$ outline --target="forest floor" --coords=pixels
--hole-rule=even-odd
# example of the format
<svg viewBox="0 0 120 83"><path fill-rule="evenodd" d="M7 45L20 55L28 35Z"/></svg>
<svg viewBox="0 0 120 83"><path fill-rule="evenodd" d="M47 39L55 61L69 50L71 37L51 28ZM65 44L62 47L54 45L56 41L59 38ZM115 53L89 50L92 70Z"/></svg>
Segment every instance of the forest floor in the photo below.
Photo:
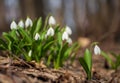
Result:
<svg viewBox="0 0 120 83"><path fill-rule="evenodd" d="M109 66L106 62L106 61L103 57L99 55L100 56L93 55L93 63L92 72L93 76L91 80L87 80L87 77L85 72L80 64L78 59L76 57L76 59L72 65L66 65L58 70L50 68L48 68L43 64L42 63L38 65L37 63L33 62L29 62L29 63L24 61L20 59L19 58L15 60L9 57L3 52L1 52L0 57L0 83L120 83L120 69L116 70L116 71L109 68ZM120 52L119 48L120 46L120 45L116 44L115 43L110 41L105 41L107 42L101 43L100 48L106 51L112 51L118 53Z"/></svg>

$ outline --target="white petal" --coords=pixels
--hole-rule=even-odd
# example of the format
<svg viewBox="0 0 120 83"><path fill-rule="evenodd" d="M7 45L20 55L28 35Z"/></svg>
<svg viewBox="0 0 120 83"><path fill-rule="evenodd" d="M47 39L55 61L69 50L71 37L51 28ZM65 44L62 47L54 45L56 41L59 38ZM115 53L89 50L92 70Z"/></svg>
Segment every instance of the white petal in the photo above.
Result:
<svg viewBox="0 0 120 83"><path fill-rule="evenodd" d="M94 50L94 54L96 55L100 55L101 53L101 51L98 45L95 45Z"/></svg>
<svg viewBox="0 0 120 83"><path fill-rule="evenodd" d="M50 27L47 32L46 36L54 36L54 29L51 27Z"/></svg>
<svg viewBox="0 0 120 83"><path fill-rule="evenodd" d="M62 40L65 41L63 40L68 40L69 37L67 32L64 32L62 35Z"/></svg>
<svg viewBox="0 0 120 83"><path fill-rule="evenodd" d="M17 25L15 21L13 21L10 26L11 30L13 29L17 29Z"/></svg>
<svg viewBox="0 0 120 83"><path fill-rule="evenodd" d="M40 38L40 37L39 33L36 33L34 38L35 40L39 40Z"/></svg>
<svg viewBox="0 0 120 83"><path fill-rule="evenodd" d="M28 55L30 58L32 54L32 50L30 50L28 54Z"/></svg>
<svg viewBox="0 0 120 83"><path fill-rule="evenodd" d="M68 26L67 25L65 30L70 36L72 33L72 31L70 27Z"/></svg>
<svg viewBox="0 0 120 83"><path fill-rule="evenodd" d="M54 17L52 16L50 16L48 21L49 23L49 25L55 25L56 23L56 21Z"/></svg>
<svg viewBox="0 0 120 83"><path fill-rule="evenodd" d="M70 38L68 38L67 42L70 44L72 44L72 39Z"/></svg>
<svg viewBox="0 0 120 83"><path fill-rule="evenodd" d="M24 28L24 23L21 19L18 24L19 27Z"/></svg>
<svg viewBox="0 0 120 83"><path fill-rule="evenodd" d="M31 19L29 18L27 18L25 22L25 27L27 28L28 27L32 27L33 24Z"/></svg>

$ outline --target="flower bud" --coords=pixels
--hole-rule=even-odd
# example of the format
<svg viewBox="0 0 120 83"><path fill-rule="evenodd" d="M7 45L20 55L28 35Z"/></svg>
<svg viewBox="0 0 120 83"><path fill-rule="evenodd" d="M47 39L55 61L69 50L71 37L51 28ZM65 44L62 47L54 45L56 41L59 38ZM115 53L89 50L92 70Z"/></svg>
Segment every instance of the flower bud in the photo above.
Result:
<svg viewBox="0 0 120 83"><path fill-rule="evenodd" d="M65 30L68 34L69 35L73 34L72 33L72 31L70 27L68 26L67 25Z"/></svg>
<svg viewBox="0 0 120 83"><path fill-rule="evenodd" d="M35 40L39 40L40 38L40 37L39 33L36 33L34 38Z"/></svg>
<svg viewBox="0 0 120 83"><path fill-rule="evenodd" d="M62 40L65 41L63 40L68 40L69 37L67 32L64 32L62 35Z"/></svg>
<svg viewBox="0 0 120 83"><path fill-rule="evenodd" d="M28 17L25 22L25 27L27 28L28 27L32 27L33 24L31 19Z"/></svg>
<svg viewBox="0 0 120 83"><path fill-rule="evenodd" d="M30 50L28 54L29 57L33 56L32 55L32 50Z"/></svg>
<svg viewBox="0 0 120 83"><path fill-rule="evenodd" d="M98 45L95 45L94 50L94 54L96 55L100 55L101 53L101 51Z"/></svg>
<svg viewBox="0 0 120 83"><path fill-rule="evenodd" d="M17 29L17 25L15 21L12 21L12 23L10 25L11 30L16 29Z"/></svg>
<svg viewBox="0 0 120 83"><path fill-rule="evenodd" d="M46 37L49 36L54 36L54 32L55 33L53 28L51 27L50 27L47 32Z"/></svg>
<svg viewBox="0 0 120 83"><path fill-rule="evenodd" d="M55 25L56 23L56 21L54 17L52 16L50 16L48 21L49 23L49 25Z"/></svg>
<svg viewBox="0 0 120 83"><path fill-rule="evenodd" d="M18 24L19 27L24 28L24 23L21 19Z"/></svg>

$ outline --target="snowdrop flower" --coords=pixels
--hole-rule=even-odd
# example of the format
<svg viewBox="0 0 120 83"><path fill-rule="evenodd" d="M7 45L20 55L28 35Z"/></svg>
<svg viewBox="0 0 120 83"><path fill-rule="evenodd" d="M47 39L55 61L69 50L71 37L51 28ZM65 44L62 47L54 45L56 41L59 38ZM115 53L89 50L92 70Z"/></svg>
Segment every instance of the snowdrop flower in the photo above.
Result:
<svg viewBox="0 0 120 83"><path fill-rule="evenodd" d="M101 51L98 45L95 45L94 50L94 54L96 55L100 55L101 53Z"/></svg>
<svg viewBox="0 0 120 83"><path fill-rule="evenodd" d="M68 38L66 42L69 44L72 44L72 39L70 38Z"/></svg>
<svg viewBox="0 0 120 83"><path fill-rule="evenodd" d="M16 29L17 29L17 25L15 21L12 21L12 23L10 25L11 30Z"/></svg>
<svg viewBox="0 0 120 83"><path fill-rule="evenodd" d="M55 33L53 28L51 27L50 27L47 32L46 37L49 36L54 36L54 32Z"/></svg>
<svg viewBox="0 0 120 83"><path fill-rule="evenodd" d="M40 37L39 33L36 33L34 38L35 40L39 40L40 38Z"/></svg>
<svg viewBox="0 0 120 83"><path fill-rule="evenodd" d="M64 32L62 35L62 40L65 41L63 40L68 40L69 37L67 32Z"/></svg>
<svg viewBox="0 0 120 83"><path fill-rule="evenodd" d="M68 34L69 35L73 34L72 33L72 31L70 27L68 26L67 25L65 30Z"/></svg>
<svg viewBox="0 0 120 83"><path fill-rule="evenodd" d="M28 54L28 55L30 58L32 54L32 50L30 50Z"/></svg>
<svg viewBox="0 0 120 83"><path fill-rule="evenodd" d="M18 24L19 27L24 28L24 23L21 19Z"/></svg>
<svg viewBox="0 0 120 83"><path fill-rule="evenodd" d="M55 25L56 23L56 21L54 17L52 16L50 16L48 21L49 23L49 25Z"/></svg>
<svg viewBox="0 0 120 83"><path fill-rule="evenodd" d="M33 24L31 19L28 17L25 22L25 26L26 28L30 26L31 28Z"/></svg>

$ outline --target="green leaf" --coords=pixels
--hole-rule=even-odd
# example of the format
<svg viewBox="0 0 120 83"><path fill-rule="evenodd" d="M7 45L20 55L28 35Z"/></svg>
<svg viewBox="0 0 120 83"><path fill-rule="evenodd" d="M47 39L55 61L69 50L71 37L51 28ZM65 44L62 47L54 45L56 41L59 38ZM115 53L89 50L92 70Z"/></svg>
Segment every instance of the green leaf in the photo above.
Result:
<svg viewBox="0 0 120 83"><path fill-rule="evenodd" d="M55 68L58 69L61 65L62 67L62 63L64 62L61 62L61 58L62 54L61 56L62 51L61 53L62 49L62 45L59 49L57 56Z"/></svg>
<svg viewBox="0 0 120 83"><path fill-rule="evenodd" d="M76 57L76 53L72 53L70 61L71 61L71 63L72 65Z"/></svg>
<svg viewBox="0 0 120 83"><path fill-rule="evenodd" d="M70 55L71 54L73 49L69 48L66 50L65 49L64 58L65 59L67 59Z"/></svg>
<svg viewBox="0 0 120 83"><path fill-rule="evenodd" d="M72 44L72 48L75 52L76 51L80 48L80 45L77 43L79 42L74 42L76 43Z"/></svg>
<svg viewBox="0 0 120 83"><path fill-rule="evenodd" d="M69 55L66 53L70 52L68 50L71 48L68 48L68 43L66 43L62 46L61 55L64 57L62 58L68 57L64 55L66 54L65 53L67 54L65 55Z"/></svg>
<svg viewBox="0 0 120 83"><path fill-rule="evenodd" d="M88 79L91 79L91 71L90 71L86 62L84 58L82 57L81 56L79 60L80 62L80 63L84 69L87 75Z"/></svg>
<svg viewBox="0 0 120 83"><path fill-rule="evenodd" d="M92 56L91 52L87 49L85 50L84 59L88 67L89 71L91 71L92 65Z"/></svg>
<svg viewBox="0 0 120 83"><path fill-rule="evenodd" d="M48 55L47 63L48 67L50 65L50 61L51 61L53 56L52 55Z"/></svg>
<svg viewBox="0 0 120 83"><path fill-rule="evenodd" d="M107 54L103 51L102 50L101 54L108 62L111 66L111 68L114 64L114 63L110 57L107 55L109 54Z"/></svg>
<svg viewBox="0 0 120 83"><path fill-rule="evenodd" d="M33 25L30 29L29 31L32 38L33 38L35 34L34 34L36 29L37 21L36 19L33 23Z"/></svg>
<svg viewBox="0 0 120 83"><path fill-rule="evenodd" d="M116 69L117 71L117 69L120 65L120 56L119 54L117 60L116 58L115 68L113 69Z"/></svg>
<svg viewBox="0 0 120 83"><path fill-rule="evenodd" d="M32 42L30 35L23 29L21 28L19 28L18 32L19 32L21 36L22 34L22 36L25 40L26 41L30 43Z"/></svg>
<svg viewBox="0 0 120 83"><path fill-rule="evenodd" d="M120 65L120 55L115 54L112 56L117 56L115 58L115 62L113 66L112 65L113 69L116 69L117 71L117 69Z"/></svg>
<svg viewBox="0 0 120 83"><path fill-rule="evenodd" d="M66 48L68 49L65 50L64 57L64 58L68 58L68 57L72 52L76 51L81 47L77 44L79 43L75 43L71 46Z"/></svg>
<svg viewBox="0 0 120 83"><path fill-rule="evenodd" d="M83 57L80 57L79 59L80 63L85 70L87 74L89 70L89 69L86 62Z"/></svg>
<svg viewBox="0 0 120 83"><path fill-rule="evenodd" d="M58 41L59 45L62 45L62 36L61 32L58 32L57 37L58 37Z"/></svg>
<svg viewBox="0 0 120 83"><path fill-rule="evenodd" d="M58 24L55 28L55 33L57 33L61 31L61 29L59 25Z"/></svg>
<svg viewBox="0 0 120 83"><path fill-rule="evenodd" d="M14 40L18 40L17 31L18 30L13 30L9 32L9 34Z"/></svg>
<svg viewBox="0 0 120 83"><path fill-rule="evenodd" d="M45 20L43 29L44 31L47 30L48 18L49 20L50 15L48 15Z"/></svg>
<svg viewBox="0 0 120 83"><path fill-rule="evenodd" d="M39 18L36 25L36 29L35 27L34 30L35 28L34 35L39 32L40 32L40 30L42 26L42 20L43 19Z"/></svg>
<svg viewBox="0 0 120 83"><path fill-rule="evenodd" d="M9 34L4 32L3 35L3 36L6 40L8 44L8 48L10 51L12 47L12 43L14 42L14 40Z"/></svg>
<svg viewBox="0 0 120 83"><path fill-rule="evenodd" d="M50 48L51 45L55 43L55 41L51 41L47 43L43 48L43 50L45 50L49 48Z"/></svg>
<svg viewBox="0 0 120 83"><path fill-rule="evenodd" d="M111 53L114 58L117 58L117 55L116 54L112 52L113 53Z"/></svg>
<svg viewBox="0 0 120 83"><path fill-rule="evenodd" d="M2 39L0 37L0 48L4 50L7 50L7 46L6 42Z"/></svg>

